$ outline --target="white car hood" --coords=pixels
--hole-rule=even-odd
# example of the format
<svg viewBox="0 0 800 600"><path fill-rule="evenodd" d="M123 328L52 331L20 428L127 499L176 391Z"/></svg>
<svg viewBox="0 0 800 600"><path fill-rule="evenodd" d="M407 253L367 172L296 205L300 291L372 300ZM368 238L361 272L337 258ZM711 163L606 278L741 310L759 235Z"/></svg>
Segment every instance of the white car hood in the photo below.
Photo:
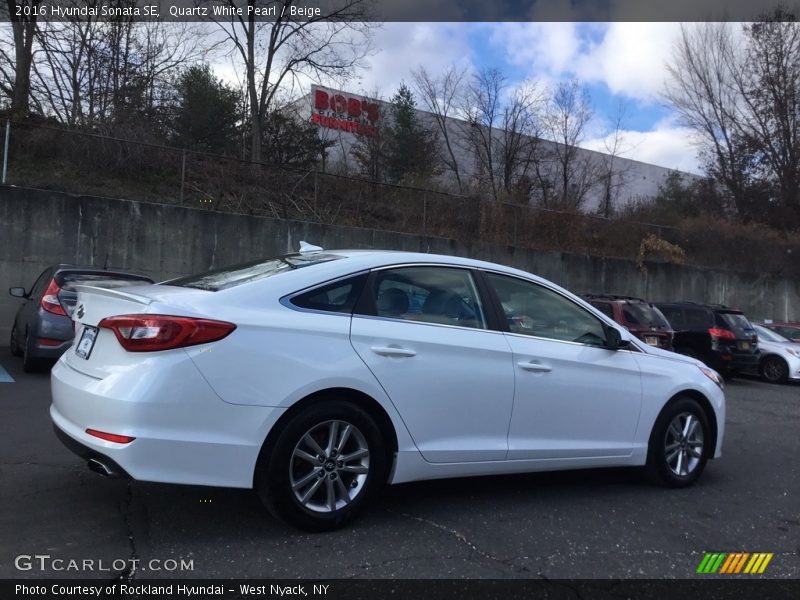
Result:
<svg viewBox="0 0 800 600"><path fill-rule="evenodd" d="M687 356L648 345L640 343L636 345L645 353L667 359L708 368L702 361Z"/></svg>

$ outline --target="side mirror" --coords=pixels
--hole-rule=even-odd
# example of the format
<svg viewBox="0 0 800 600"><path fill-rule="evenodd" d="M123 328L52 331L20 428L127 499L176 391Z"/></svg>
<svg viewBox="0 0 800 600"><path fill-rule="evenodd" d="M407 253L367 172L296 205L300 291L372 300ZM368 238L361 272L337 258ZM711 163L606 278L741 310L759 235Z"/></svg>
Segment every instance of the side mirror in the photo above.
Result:
<svg viewBox="0 0 800 600"><path fill-rule="evenodd" d="M14 297L22 298L26 298L27 296L25 289L22 287L10 287L9 290L9 294Z"/></svg>
<svg viewBox="0 0 800 600"><path fill-rule="evenodd" d="M605 347L611 350L617 350L629 346L629 342L627 340L623 340L619 331L619 330L614 327L606 327L606 343Z"/></svg>

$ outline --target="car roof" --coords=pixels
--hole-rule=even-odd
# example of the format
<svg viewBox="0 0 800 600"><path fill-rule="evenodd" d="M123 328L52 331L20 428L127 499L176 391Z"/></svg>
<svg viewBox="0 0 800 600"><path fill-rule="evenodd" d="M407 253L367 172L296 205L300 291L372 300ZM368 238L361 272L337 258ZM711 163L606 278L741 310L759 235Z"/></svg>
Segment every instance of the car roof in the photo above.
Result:
<svg viewBox="0 0 800 600"><path fill-rule="evenodd" d="M495 263L473 259L447 255L399 251L342 249L332 250L318 251L327 256L335 255L343 260L327 260L286 272L279 277L270 277L220 290L222 292L233 294L247 294L246 289L254 285L267 285L279 294L290 293L361 272L383 267L421 265L438 265L481 269L519 277L542 284L574 298L581 299L571 292L546 279L525 271ZM169 286L171 281L165 281L161 285ZM300 253L306 257L312 253ZM264 258L265 263L273 258Z"/></svg>
<svg viewBox="0 0 800 600"><path fill-rule="evenodd" d="M585 294L581 297L588 300L595 300L613 302L637 302L649 304L650 303L641 298L637 297L621 295L607 294Z"/></svg>
<svg viewBox="0 0 800 600"><path fill-rule="evenodd" d="M653 303L657 306L680 307L686 307L701 308L715 311L728 313L743 314L742 310L731 308L724 304L700 303L692 301L679 301L677 302L659 302Z"/></svg>

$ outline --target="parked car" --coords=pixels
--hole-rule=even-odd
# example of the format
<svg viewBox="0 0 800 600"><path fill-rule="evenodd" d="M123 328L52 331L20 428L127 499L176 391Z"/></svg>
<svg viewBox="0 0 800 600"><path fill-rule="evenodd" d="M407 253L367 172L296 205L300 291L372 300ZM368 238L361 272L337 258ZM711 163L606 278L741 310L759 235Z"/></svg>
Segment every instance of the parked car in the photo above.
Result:
<svg viewBox="0 0 800 600"><path fill-rule="evenodd" d="M72 343L74 332L71 316L77 296L73 286L79 283L90 283L95 286L116 287L143 284L152 284L153 280L145 276L126 272L93 267L60 264L48 267L40 274L28 292L22 287L9 288L10 295L26 300L17 311L11 331L10 346L13 355L23 357L23 369L27 372L36 371L59 357Z"/></svg>
<svg viewBox="0 0 800 600"><path fill-rule="evenodd" d="M589 294L582 297L588 302L607 316L622 325L638 338L647 344L668 350L672 350L673 331L671 326L660 310L653 305L639 298L629 296L596 294Z"/></svg>
<svg viewBox="0 0 800 600"><path fill-rule="evenodd" d="M676 352L698 359L726 377L732 377L745 369L754 369L758 367L760 358L757 337L752 325L743 312L723 305L701 304L690 302L678 302L674 303L655 303L675 330L673 345Z"/></svg>
<svg viewBox="0 0 800 600"><path fill-rule="evenodd" d="M773 331L795 342L800 342L800 323L794 322L784 322L768 320L760 324L764 327Z"/></svg>
<svg viewBox="0 0 800 600"><path fill-rule="evenodd" d="M362 510L384 484L427 479L560 469L642 465L654 479L670 487L690 486L700 475L709 459L720 456L725 420L725 400L720 376L701 362L647 345L578 297L538 276L496 264L447 256L384 251L326 251L301 245L304 251L123 291L79 286L76 343L53 367L51 416L60 439L98 472L148 481L255 489L271 512L303 529L326 530L342 526Z"/></svg>
<svg viewBox="0 0 800 600"><path fill-rule="evenodd" d="M756 324L754 328L758 336L761 357L758 372L765 381L772 383L784 383L790 380L800 380L800 343L796 343L774 331Z"/></svg>

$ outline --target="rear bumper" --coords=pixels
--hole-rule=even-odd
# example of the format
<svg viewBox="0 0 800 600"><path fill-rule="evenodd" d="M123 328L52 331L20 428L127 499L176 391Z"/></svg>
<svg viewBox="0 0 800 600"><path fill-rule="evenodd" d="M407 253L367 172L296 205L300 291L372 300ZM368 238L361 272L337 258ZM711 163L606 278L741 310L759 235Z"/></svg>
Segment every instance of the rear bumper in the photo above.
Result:
<svg viewBox="0 0 800 600"><path fill-rule="evenodd" d="M39 308L36 317L35 325L31 328L29 353L31 357L51 359L58 359L65 351L71 347L74 336L74 329L72 320L68 317L49 313ZM48 340L50 343L41 343L41 339Z"/></svg>
<svg viewBox="0 0 800 600"><path fill-rule="evenodd" d="M57 359L72 346L72 340L65 341L57 346L39 344L38 337L36 342L31 344L31 347L29 351L30 356L37 358L53 359Z"/></svg>
<svg viewBox="0 0 800 600"><path fill-rule="evenodd" d="M145 481L243 488L252 488L256 461L267 433L283 411L275 408L233 405L223 402L211 389L185 354L180 352L171 360L165 358L163 367L150 366L146 371L135 369L122 370L100 379L82 373L69 366L62 356L51 372L52 404L49 412L58 435L68 448L83 458L99 460L121 475ZM126 444L111 442L86 434L88 428L136 438Z"/></svg>
<svg viewBox="0 0 800 600"><path fill-rule="evenodd" d="M73 438L63 431L54 423L54 432L61 442L71 451L78 456L84 459L89 463L93 462L102 464L110 470L106 475L117 477L130 478L130 475L119 465L110 458L92 449Z"/></svg>

